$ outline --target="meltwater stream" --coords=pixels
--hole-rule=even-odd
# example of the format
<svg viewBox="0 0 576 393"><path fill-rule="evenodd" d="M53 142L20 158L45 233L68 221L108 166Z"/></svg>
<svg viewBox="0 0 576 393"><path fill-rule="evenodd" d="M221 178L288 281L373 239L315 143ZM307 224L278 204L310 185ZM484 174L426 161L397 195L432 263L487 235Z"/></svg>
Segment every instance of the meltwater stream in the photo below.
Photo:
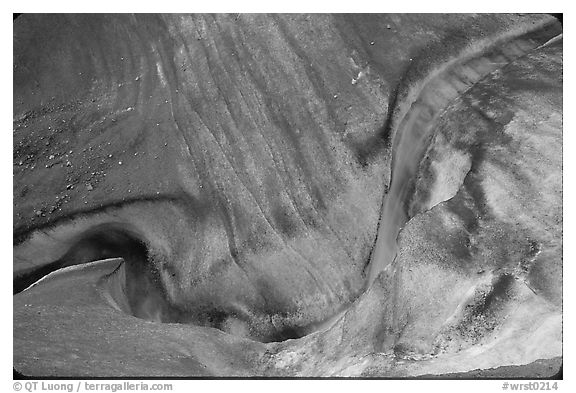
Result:
<svg viewBox="0 0 576 393"><path fill-rule="evenodd" d="M415 99L403 113L396 117L396 122L392 126L393 136L391 182L388 193L384 196L376 242L373 250L368 277L368 286L372 284L378 275L393 263L397 250L397 236L411 217L408 213L411 200L419 174L419 167L426 154L435 129L435 123L451 102L481 79L521 57L530 51L551 42L558 35L558 31L551 27L536 30L511 40L486 49L475 56L461 56L440 69L425 81Z"/></svg>

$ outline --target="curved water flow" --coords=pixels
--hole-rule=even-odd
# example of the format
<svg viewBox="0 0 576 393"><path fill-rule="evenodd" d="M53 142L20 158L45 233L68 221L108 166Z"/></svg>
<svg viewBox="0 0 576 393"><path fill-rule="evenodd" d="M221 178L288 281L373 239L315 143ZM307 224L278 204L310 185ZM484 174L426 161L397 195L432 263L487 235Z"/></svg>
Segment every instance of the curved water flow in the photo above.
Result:
<svg viewBox="0 0 576 393"><path fill-rule="evenodd" d="M376 242L372 253L368 278L368 287L380 273L391 265L397 253L397 237L410 218L408 211L412 196L419 173L419 168L429 146L435 129L435 122L452 101L476 83L488 75L521 57L530 51L551 42L562 33L553 25L549 25L504 43L500 43L474 56L468 56L459 61L452 62L436 72L424 85L403 116L391 127L394 132L392 156L391 182L383 201Z"/></svg>

